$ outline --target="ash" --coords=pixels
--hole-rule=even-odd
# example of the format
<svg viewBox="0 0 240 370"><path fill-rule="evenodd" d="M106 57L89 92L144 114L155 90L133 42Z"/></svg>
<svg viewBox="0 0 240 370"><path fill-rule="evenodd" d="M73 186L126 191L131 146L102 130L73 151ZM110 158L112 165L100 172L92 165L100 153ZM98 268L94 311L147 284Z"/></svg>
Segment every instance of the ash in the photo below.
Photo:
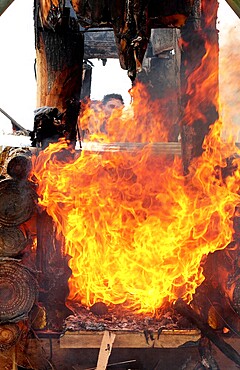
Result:
<svg viewBox="0 0 240 370"><path fill-rule="evenodd" d="M73 312L74 314L67 317L64 323L64 331L100 331L109 330L137 332L160 332L163 330L187 330L195 328L187 319L179 315L170 305L164 308L154 316L148 316L145 314L137 314L119 305L107 306L101 302L97 303L90 308L88 308L72 302L67 305Z"/></svg>

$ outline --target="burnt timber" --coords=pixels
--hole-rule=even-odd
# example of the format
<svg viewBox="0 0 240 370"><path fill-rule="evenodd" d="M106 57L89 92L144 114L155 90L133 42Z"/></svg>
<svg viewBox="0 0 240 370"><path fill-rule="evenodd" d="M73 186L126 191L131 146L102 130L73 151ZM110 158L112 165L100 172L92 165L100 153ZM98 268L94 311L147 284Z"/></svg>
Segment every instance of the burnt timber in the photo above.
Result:
<svg viewBox="0 0 240 370"><path fill-rule="evenodd" d="M128 2L130 6L127 13L129 19L124 19L121 12L120 22L113 22L118 18L112 18L113 14L118 14L114 8L109 10L111 17L105 10L107 1L72 1L72 7L69 2L47 1L36 1L35 15L36 25L37 72L38 80L38 106L46 105L55 106L65 113L65 117L68 129L68 138L72 139L76 135L74 130L79 108L77 102L80 95L82 80L84 52L84 31L93 27L104 26L113 27L119 57L122 67L128 70L130 79L134 80L143 60L151 28L172 27L183 27L192 10L190 2L173 2L164 2L159 10L158 1L153 1L148 9L149 23L145 23L145 11L147 3ZM61 352L56 360L51 350L54 348L55 354L60 350L82 349L82 341L82 333L74 334L66 333L60 340L61 346L46 333L47 340L42 339L42 346L50 350L49 359L40 361L40 356L34 364L34 356L38 356L36 341L28 340L28 348L33 365L39 369L52 368L50 360L57 363L57 369L83 368L90 366L95 366L96 362L92 365L86 360L84 366L79 352L74 355L70 366L69 352L64 356ZM187 125L183 127L182 134L183 140L185 137L183 154L186 171L192 158L201 153L202 140L208 130L208 124L212 123L213 119L211 116L204 131L200 132L198 123L194 126L194 130L190 131ZM10 365L12 369L17 368L17 364L31 368L20 358L16 357L17 353L16 347L12 347L9 351L9 363L5 362L4 356L0 356L1 364L6 368ZM165 349L176 347L181 351L178 347L185 344L186 337L182 342L174 341L175 333L170 332L170 344L168 344L163 334ZM164 359L165 363L161 364L160 354L155 353L158 363L153 369L174 369L174 364ZM126 339L126 344L119 344L119 348L129 348L133 338L125 333L122 342ZM186 348L191 348L187 346L182 350L184 357L184 361L175 365L177 370L181 366L190 366L186 361ZM47 264L46 256L39 255L39 265L43 271ZM137 338L141 337L140 344L134 344L133 350L145 345L143 334L136 334ZM188 71L183 70L182 83L193 67L188 65ZM98 344L91 344L92 348L98 350L101 342L97 333ZM197 31L197 40L202 40L202 31L200 27ZM164 347L161 343L154 339L152 346L159 347ZM118 1L116 6L122 11L124 2ZM138 14L134 13L136 4L140 5ZM233 369L233 364L224 365L224 368ZM215 114L214 107L206 108ZM143 360L145 369L149 369L148 365ZM61 244L57 249L60 255L61 251ZM192 47L196 39L190 41ZM58 362L62 355L63 363ZM196 339L200 337L197 336L187 338ZM90 339L95 339L95 332ZM64 269L64 260L63 267L60 263L60 268ZM49 254L54 250L54 244ZM156 17L156 10L160 15ZM216 39L214 35L214 42L216 45ZM182 85L184 94L184 82ZM148 343L146 349L150 349ZM125 35L125 28L128 32ZM75 337L80 334L80 338ZM190 139L190 148L188 147Z"/></svg>
<svg viewBox="0 0 240 370"><path fill-rule="evenodd" d="M37 98L37 106L47 106L56 107L61 111L66 113L67 136L71 140L76 133L76 123L80 107L76 103L80 98L82 81L84 50L84 33L95 28L113 28L114 38L121 67L127 70L130 78L134 82L137 73L140 69L151 33L152 28L170 27L174 28L183 26L191 12L194 0L176 1L153 2L141 1L129 1L121 0L110 3L106 0L90 1L59 1L35 0L34 13L35 24L36 56Z"/></svg>

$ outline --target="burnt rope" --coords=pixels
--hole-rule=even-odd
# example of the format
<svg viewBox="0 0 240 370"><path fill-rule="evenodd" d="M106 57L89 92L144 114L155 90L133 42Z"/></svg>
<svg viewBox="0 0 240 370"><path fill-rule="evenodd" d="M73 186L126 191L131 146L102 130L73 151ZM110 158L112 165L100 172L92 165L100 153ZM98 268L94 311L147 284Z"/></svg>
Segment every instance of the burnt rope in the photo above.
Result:
<svg viewBox="0 0 240 370"><path fill-rule="evenodd" d="M202 319L194 310L181 299L178 299L175 304L174 307L179 313L189 319L192 323L196 325L201 332L203 336L207 337L211 342L213 342L223 354L238 365L240 366L240 356L238 352L230 345L223 340L216 331L215 331L206 323Z"/></svg>

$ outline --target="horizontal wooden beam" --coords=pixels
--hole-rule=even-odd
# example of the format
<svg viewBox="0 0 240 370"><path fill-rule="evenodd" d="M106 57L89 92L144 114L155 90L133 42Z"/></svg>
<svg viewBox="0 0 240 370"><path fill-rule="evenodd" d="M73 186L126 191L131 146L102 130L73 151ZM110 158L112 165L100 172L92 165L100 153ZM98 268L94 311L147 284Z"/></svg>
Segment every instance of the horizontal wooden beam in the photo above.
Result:
<svg viewBox="0 0 240 370"><path fill-rule="evenodd" d="M109 58L118 59L118 52L113 29L108 28L104 30L101 28L97 29L95 28L91 28L83 33L84 35L84 59L93 59L95 58L100 59L104 59Z"/></svg>
<svg viewBox="0 0 240 370"><path fill-rule="evenodd" d="M189 341L194 342L200 339L200 330L163 330L160 335L156 332L151 335L151 338L147 338L143 332L117 331L111 331L116 335L115 340L113 344L113 348L176 348L183 345ZM103 336L103 332L79 331L66 331L64 335L60 339L60 348L100 348Z"/></svg>
<svg viewBox="0 0 240 370"><path fill-rule="evenodd" d="M149 146L153 154L160 154L164 155L165 154L181 156L181 142L160 142L152 143L122 142L106 143L90 142L86 142L82 141L82 149L87 151L100 152L134 152L142 149Z"/></svg>

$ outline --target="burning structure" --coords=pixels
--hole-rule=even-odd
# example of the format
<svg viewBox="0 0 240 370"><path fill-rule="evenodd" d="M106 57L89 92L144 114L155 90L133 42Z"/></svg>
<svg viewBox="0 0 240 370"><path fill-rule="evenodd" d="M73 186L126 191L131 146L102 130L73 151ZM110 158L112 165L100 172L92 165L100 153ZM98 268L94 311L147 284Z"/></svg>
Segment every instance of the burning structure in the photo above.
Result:
<svg viewBox="0 0 240 370"><path fill-rule="evenodd" d="M204 369L231 368L218 363L209 345L209 339L225 354L234 368L240 364L238 352L223 339L223 332L235 338L239 330L239 153L235 144L221 140L221 123L218 117L218 37L216 27L217 1L167 1L159 2L120 1L113 3L106 1L35 1L36 52L37 56L38 112L32 137L36 150L8 153L0 185L0 236L1 268L0 303L1 325L0 330L1 360L5 368L52 369L54 362L45 357L35 337L41 337L44 348L51 348L57 369L86 368L149 369L172 368ZM112 28L121 66L126 69L133 83L131 108L122 112L114 111L106 123L108 134L98 132L99 125L106 117L100 105L93 107L88 99L79 100L85 77L84 58L85 33L90 29ZM170 362L152 347L170 348L185 345L190 352L190 340L200 352L189 357L179 349L175 363ZM155 86L165 80L158 60L164 61L175 70L173 81L157 95ZM150 39L152 50L149 72L141 72ZM119 348L130 348L131 352L111 355L112 364L107 364L113 345ZM161 28L176 32L162 45ZM147 347L155 352L137 354L136 349ZM72 352L73 348L85 348L80 357ZM176 48L175 58L169 60L173 42ZM160 70L156 84L156 65ZM83 137L91 125L94 130ZM81 147L76 151L77 137ZM99 350L98 361L94 349Z"/></svg>

